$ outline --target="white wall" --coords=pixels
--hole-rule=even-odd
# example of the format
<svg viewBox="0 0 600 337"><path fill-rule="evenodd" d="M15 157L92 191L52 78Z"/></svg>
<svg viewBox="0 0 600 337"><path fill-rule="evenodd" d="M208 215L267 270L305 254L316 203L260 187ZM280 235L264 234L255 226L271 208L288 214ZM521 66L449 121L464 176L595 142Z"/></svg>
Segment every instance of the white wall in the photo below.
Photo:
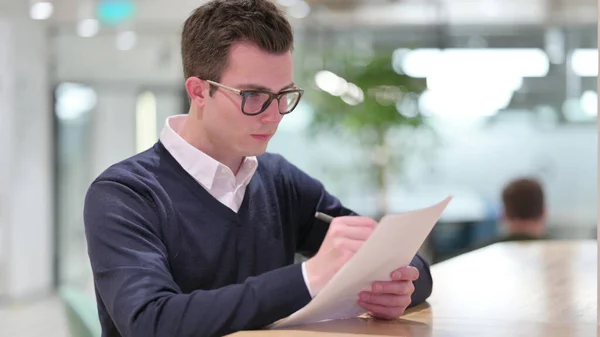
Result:
<svg viewBox="0 0 600 337"><path fill-rule="evenodd" d="M53 238L52 229L53 219L52 196L52 122L50 94L50 88L48 84L48 64L47 41L44 25L28 20L0 20L0 74L1 82L0 94L4 99L0 100L1 142L0 157L4 158L1 169L3 180L0 184L0 225L4 237L0 247L3 252L2 271L3 282L0 293L11 298L23 297L46 292L52 287Z"/></svg>

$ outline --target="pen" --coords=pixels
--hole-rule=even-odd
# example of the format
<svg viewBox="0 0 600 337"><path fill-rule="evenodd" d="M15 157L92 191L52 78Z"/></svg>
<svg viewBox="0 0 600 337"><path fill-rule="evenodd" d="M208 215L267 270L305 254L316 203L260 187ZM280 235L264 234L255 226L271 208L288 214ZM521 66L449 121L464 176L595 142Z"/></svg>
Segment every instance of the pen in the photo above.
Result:
<svg viewBox="0 0 600 337"><path fill-rule="evenodd" d="M328 215L320 212L316 212L315 215L316 218L327 223L331 223L334 218L334 217Z"/></svg>

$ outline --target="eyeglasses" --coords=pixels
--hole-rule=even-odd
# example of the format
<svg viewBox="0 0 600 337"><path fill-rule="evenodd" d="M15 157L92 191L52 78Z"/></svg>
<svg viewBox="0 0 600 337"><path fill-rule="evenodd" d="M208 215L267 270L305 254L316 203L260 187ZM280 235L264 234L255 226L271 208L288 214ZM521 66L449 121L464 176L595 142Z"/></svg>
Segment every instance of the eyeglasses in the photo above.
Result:
<svg viewBox="0 0 600 337"><path fill-rule="evenodd" d="M242 96L241 110L245 115L254 116L264 112L270 105L275 98L278 102L279 113L283 115L287 114L293 111L297 105L305 90L298 88L285 89L278 93L273 93L263 90L240 90L209 80L205 80L210 84L236 93Z"/></svg>

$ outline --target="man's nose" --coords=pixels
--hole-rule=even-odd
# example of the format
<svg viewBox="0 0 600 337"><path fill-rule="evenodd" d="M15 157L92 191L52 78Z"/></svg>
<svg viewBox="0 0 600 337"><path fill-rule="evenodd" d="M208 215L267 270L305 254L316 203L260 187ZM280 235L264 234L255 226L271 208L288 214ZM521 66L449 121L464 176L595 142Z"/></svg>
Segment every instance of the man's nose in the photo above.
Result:
<svg viewBox="0 0 600 337"><path fill-rule="evenodd" d="M278 100L274 99L267 108L261 115L261 121L264 123L278 123L282 120L283 116L279 112Z"/></svg>

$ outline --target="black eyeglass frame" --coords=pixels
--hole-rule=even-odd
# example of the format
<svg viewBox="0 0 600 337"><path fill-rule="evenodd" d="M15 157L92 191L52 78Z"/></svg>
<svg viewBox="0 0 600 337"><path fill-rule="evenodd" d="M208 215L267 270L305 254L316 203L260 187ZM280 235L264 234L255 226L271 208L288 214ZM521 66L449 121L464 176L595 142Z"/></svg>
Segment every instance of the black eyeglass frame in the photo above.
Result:
<svg viewBox="0 0 600 337"><path fill-rule="evenodd" d="M285 89L278 93L273 93L269 91L263 90L243 90L237 89L214 81L208 80L204 80L208 83L215 86L238 94L242 97L241 110L244 115L250 116L254 116L258 115L262 113L270 106L274 99L277 99L278 103L278 110L281 115L285 115L291 113L297 106L304 93L304 90L296 87L288 89ZM258 93L265 94L269 96L268 100L264 103L262 107L258 112L251 113L245 112L245 102L249 96ZM279 108L281 103L279 99L290 93L298 93L298 98L295 103L292 107L288 107L288 111L284 112Z"/></svg>

